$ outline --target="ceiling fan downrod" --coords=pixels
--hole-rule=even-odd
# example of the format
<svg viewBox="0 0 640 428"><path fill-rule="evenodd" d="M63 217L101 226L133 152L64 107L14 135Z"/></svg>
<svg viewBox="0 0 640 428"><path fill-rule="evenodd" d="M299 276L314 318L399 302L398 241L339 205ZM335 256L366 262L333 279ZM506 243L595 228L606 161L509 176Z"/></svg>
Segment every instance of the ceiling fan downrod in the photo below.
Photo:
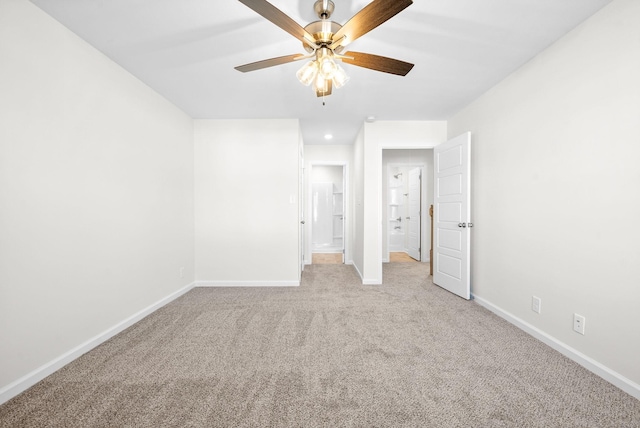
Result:
<svg viewBox="0 0 640 428"><path fill-rule="evenodd" d="M329 19L335 8L334 2L330 0L317 0L314 5L314 10L320 19Z"/></svg>

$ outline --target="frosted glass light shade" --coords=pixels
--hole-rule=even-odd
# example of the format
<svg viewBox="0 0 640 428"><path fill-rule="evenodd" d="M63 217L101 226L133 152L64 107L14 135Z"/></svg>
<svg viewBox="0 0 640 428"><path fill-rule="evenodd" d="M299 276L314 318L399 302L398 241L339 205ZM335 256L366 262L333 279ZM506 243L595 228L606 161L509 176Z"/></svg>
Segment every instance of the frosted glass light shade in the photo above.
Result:
<svg viewBox="0 0 640 428"><path fill-rule="evenodd" d="M332 79L334 74L337 69L337 64L329 57L324 57L321 61L319 68L319 72L322 74L325 79Z"/></svg>
<svg viewBox="0 0 640 428"><path fill-rule="evenodd" d="M318 72L318 65L316 61L311 61L306 63L303 67L299 69L296 75L298 79L303 85L308 86L314 81Z"/></svg>
<svg viewBox="0 0 640 428"><path fill-rule="evenodd" d="M333 74L333 84L336 89L338 89L345 85L349 80L350 78L346 73L344 69L337 64L336 65L336 69L334 73Z"/></svg>
<svg viewBox="0 0 640 428"><path fill-rule="evenodd" d="M325 93L328 91L329 87L328 80L323 77L322 73L317 73L316 79L314 81L313 90L317 93Z"/></svg>

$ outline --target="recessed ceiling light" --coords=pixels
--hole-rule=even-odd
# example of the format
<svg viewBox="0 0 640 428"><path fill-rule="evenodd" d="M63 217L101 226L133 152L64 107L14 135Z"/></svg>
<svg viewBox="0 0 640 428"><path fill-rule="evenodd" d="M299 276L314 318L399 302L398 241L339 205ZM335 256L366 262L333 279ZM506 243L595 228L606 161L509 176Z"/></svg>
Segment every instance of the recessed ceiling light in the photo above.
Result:
<svg viewBox="0 0 640 428"><path fill-rule="evenodd" d="M366 117L365 121L369 123L375 122L376 118L375 116L371 115Z"/></svg>
<svg viewBox="0 0 640 428"><path fill-rule="evenodd" d="M325 140L331 140L333 137L333 135L329 133L328 133L324 135Z"/></svg>

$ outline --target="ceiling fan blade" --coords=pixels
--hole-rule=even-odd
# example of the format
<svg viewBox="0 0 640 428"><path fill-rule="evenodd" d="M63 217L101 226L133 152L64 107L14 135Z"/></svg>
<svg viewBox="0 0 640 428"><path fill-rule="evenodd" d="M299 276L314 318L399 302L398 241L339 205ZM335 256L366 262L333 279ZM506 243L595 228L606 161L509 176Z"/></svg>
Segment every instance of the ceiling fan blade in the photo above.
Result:
<svg viewBox="0 0 640 428"><path fill-rule="evenodd" d="M293 54L295 55L290 55L268 59L239 66L235 67L236 70L243 72L248 72L266 68L292 62L302 57L300 54Z"/></svg>
<svg viewBox="0 0 640 428"><path fill-rule="evenodd" d="M350 43L388 20L412 4L413 0L374 0L355 15L334 35L333 40L338 41L344 36L346 36L344 43Z"/></svg>
<svg viewBox="0 0 640 428"><path fill-rule="evenodd" d="M289 33L304 43L315 45L316 42L313 36L301 26L291 18L271 4L265 0L238 0L265 18Z"/></svg>
<svg viewBox="0 0 640 428"><path fill-rule="evenodd" d="M342 62L382 72L404 76L406 76L413 67L414 64L386 57L371 54L349 51L341 55ZM351 57L354 59L348 58L344 57Z"/></svg>

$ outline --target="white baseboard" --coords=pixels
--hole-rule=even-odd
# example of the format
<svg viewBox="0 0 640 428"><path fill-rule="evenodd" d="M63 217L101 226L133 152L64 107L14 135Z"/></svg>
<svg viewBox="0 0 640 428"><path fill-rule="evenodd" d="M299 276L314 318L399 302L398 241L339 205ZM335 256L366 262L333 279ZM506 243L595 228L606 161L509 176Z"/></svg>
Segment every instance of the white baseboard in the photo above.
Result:
<svg viewBox="0 0 640 428"><path fill-rule="evenodd" d="M353 261L351 260L345 260L344 263L346 265L353 265ZM305 266L314 264L311 262L313 261L305 261Z"/></svg>
<svg viewBox="0 0 640 428"><path fill-rule="evenodd" d="M571 347L512 314L496 306L490 302L478 296L473 295L473 299L479 304L549 346L593 373L599 376L630 395L640 400L640 385L576 350Z"/></svg>
<svg viewBox="0 0 640 428"><path fill-rule="evenodd" d="M363 285L379 285L382 283L378 280L376 279L365 279L362 274L358 268L356 264L352 263L352 264L359 276L361 280Z"/></svg>
<svg viewBox="0 0 640 428"><path fill-rule="evenodd" d="M300 285L300 281L195 281L195 287L295 287Z"/></svg>
<svg viewBox="0 0 640 428"><path fill-rule="evenodd" d="M37 383L82 355L86 353L134 324L150 314L186 293L194 287L194 283L190 284L136 313L100 334L90 339L8 385L0 389L0 405L6 402Z"/></svg>
<svg viewBox="0 0 640 428"><path fill-rule="evenodd" d="M363 278L362 274L358 268L358 266L354 263L352 263L353 266L361 280L363 281Z"/></svg>

